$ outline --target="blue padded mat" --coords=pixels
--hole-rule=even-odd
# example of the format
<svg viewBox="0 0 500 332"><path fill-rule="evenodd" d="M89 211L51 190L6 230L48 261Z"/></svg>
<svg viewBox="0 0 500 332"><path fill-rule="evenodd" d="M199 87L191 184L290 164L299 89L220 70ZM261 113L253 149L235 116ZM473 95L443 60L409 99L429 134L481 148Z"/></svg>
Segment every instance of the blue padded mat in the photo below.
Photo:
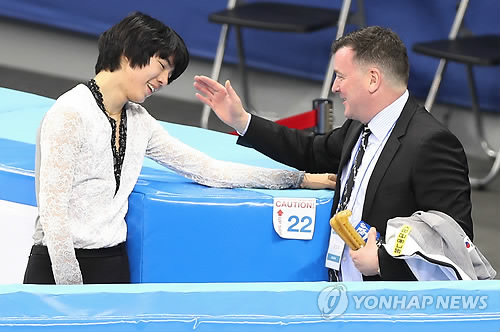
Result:
<svg viewBox="0 0 500 332"><path fill-rule="evenodd" d="M128 229L128 249L131 265L132 282L251 282L274 281L317 281L326 280L327 274L324 263L330 229L328 221L332 204L333 191L319 190L220 189L203 186L181 176L146 158L140 177L129 199L129 211L126 218ZM0 199L30 205L36 205L34 187L34 145L38 126L45 113L54 101L49 99L17 91L0 88L0 99L7 101L0 106L0 152ZM291 168L274 161L251 149L236 145L234 136L203 129L167 123L161 123L170 134L215 158L271 168ZM316 198L316 230L312 240L295 240L283 239L274 231L272 223L274 197L301 198Z"/></svg>
<svg viewBox="0 0 500 332"><path fill-rule="evenodd" d="M498 331L500 327L500 281L469 281L465 282L417 282L413 283L375 282L337 284L339 291L331 297L330 306L340 312L330 316L323 315L325 303L319 299L325 289L335 284L324 282L312 283L202 284L87 285L83 286L44 286L22 285L0 286L0 330L21 331L196 331L204 332L213 331L374 331L421 332L423 328L432 331Z"/></svg>
<svg viewBox="0 0 500 332"><path fill-rule="evenodd" d="M272 230L269 219L272 198L278 191L206 188L153 164L145 167L130 199L128 248L130 254L132 278L136 282L156 282L151 284L59 286L23 285L0 285L0 331L277 331L362 331L369 330L421 332L423 328L432 331L469 331L475 329L483 332L500 331L500 281L335 283L317 282L300 282L246 283L241 281L323 280L326 275L323 265L328 227L326 222L318 222L315 237L310 241L280 239ZM0 105L0 198L34 206L34 133L43 114L53 101L30 95L0 88L0 98L6 102ZM235 154L223 152L236 147L232 137L185 127L164 124L171 133L200 148L206 147L195 137L199 133L205 142L218 142L207 146L207 153L222 157L233 158ZM317 220L328 220L332 193L327 191L286 190L281 193L316 197L318 203ZM276 165L273 161L251 156L255 152L243 149L244 159L250 163ZM208 283L211 281L239 281L235 283ZM221 149L219 143L228 145Z"/></svg>

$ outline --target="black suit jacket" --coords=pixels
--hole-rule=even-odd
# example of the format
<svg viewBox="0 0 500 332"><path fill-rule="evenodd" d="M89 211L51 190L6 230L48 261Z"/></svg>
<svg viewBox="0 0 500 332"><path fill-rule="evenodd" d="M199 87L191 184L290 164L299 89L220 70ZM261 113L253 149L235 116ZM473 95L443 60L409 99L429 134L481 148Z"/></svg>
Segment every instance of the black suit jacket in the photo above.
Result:
<svg viewBox="0 0 500 332"><path fill-rule="evenodd" d="M470 188L466 156L462 146L458 139L410 96L376 164L368 183L362 215L362 220L377 228L381 236L385 236L387 220L396 217L407 217L419 210L425 211L432 210L442 211L455 219L469 237L473 240L473 231L471 213ZM338 177L337 188L335 192L332 215L336 210L340 197L340 181L343 167L348 163L353 148L362 130L362 125L359 121L348 120L340 127L327 134L319 135L301 130L291 129L253 115L247 133L238 139L238 144L249 146L282 163L312 173L336 173ZM403 260L392 259L382 247L379 251L379 260L382 280L414 280L415 278ZM373 280L378 278L364 278Z"/></svg>

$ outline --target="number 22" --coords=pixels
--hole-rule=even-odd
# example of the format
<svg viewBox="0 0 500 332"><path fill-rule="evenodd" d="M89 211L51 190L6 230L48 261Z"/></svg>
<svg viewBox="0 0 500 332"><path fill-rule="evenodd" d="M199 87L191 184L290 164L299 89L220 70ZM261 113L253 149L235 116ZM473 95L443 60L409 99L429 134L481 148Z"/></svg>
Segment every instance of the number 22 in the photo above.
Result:
<svg viewBox="0 0 500 332"><path fill-rule="evenodd" d="M293 224L289 226L288 231L291 232L311 232L311 230L306 228L308 228L311 224L312 222L312 218L308 216L304 216L300 221L302 223L308 222L303 227L299 229L294 227L298 225L299 221L299 217L294 215L293 215L289 217L288 221L296 220Z"/></svg>

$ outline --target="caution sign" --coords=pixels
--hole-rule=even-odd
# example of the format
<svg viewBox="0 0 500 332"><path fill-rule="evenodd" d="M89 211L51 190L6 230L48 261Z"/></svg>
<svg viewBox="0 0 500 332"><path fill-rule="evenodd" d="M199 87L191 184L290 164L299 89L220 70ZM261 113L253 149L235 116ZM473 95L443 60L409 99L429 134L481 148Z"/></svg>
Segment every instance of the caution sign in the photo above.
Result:
<svg viewBox="0 0 500 332"><path fill-rule="evenodd" d="M316 198L274 198L273 207L273 225L276 232L280 237L287 239L293 239L310 240L313 238L315 226L316 204Z"/></svg>

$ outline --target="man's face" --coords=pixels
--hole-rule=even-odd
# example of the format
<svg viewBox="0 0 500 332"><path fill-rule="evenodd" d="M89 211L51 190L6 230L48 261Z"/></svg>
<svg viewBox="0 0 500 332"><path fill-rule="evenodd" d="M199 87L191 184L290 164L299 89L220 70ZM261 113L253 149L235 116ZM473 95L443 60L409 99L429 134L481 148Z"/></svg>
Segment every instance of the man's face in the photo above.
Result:
<svg viewBox="0 0 500 332"><path fill-rule="evenodd" d="M334 56L334 63L335 79L332 88L332 93L338 93L345 107L344 114L347 118L360 121L366 123L365 119L367 110L366 108L369 98L368 86L370 81L368 71L363 69L363 67L353 62L354 51L350 48L344 47L338 50Z"/></svg>

